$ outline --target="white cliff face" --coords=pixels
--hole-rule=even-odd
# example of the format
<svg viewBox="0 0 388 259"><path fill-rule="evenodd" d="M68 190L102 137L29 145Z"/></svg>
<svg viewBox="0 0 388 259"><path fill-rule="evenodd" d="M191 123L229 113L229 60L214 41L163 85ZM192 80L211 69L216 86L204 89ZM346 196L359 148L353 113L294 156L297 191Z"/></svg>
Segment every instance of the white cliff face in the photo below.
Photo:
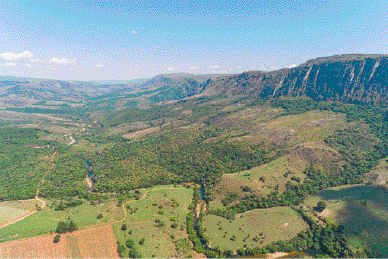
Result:
<svg viewBox="0 0 388 259"><path fill-rule="evenodd" d="M368 82L371 80L376 70L380 64L380 60L377 60L374 66L373 65L372 73L370 75Z"/></svg>

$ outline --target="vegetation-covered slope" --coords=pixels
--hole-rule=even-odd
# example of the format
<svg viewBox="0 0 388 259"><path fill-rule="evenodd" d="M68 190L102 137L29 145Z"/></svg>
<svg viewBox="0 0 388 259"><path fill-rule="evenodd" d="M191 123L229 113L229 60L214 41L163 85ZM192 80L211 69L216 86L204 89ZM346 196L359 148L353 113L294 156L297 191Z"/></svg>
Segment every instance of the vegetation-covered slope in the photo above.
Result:
<svg viewBox="0 0 388 259"><path fill-rule="evenodd" d="M385 106L388 105L388 84L388 55L341 55L311 60L297 67L290 69L285 69L269 72L248 72L232 76L221 77L211 82L208 82L203 93L210 94L224 94L229 96L238 95L267 97L296 96L306 96L318 101L319 100L341 101L355 103L379 105Z"/></svg>

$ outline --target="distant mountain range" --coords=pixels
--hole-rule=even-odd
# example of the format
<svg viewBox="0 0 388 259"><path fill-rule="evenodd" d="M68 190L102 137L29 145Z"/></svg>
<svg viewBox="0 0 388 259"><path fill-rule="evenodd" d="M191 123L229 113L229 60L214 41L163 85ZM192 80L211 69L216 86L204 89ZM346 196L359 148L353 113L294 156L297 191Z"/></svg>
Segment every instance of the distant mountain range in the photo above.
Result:
<svg viewBox="0 0 388 259"><path fill-rule="evenodd" d="M32 79L12 77L0 77L0 104L14 102L18 107L42 100L59 100L80 101L98 97L98 99L120 96L124 98L136 96L133 92L145 92L152 103L183 99L197 94L234 96L239 97L291 97L300 96L309 97L316 100L323 100L340 101L380 106L388 106L388 55L373 55L349 54L318 58L311 60L294 68L268 72L260 71L252 71L231 75L223 75L217 74L213 75L173 74L159 75L149 80L136 80L125 82L90 82ZM25 102L26 97L31 102Z"/></svg>

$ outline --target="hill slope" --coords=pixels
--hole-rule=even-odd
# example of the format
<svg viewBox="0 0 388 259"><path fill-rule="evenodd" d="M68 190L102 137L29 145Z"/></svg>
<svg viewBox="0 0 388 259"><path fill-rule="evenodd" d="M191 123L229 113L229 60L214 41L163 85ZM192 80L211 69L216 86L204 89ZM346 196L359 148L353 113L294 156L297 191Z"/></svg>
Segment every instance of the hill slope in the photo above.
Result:
<svg viewBox="0 0 388 259"><path fill-rule="evenodd" d="M231 76L220 77L206 84L203 93L212 95L215 94L223 94L228 96L235 95L243 95L266 97L297 96L306 96L318 100L344 101L354 103L369 104L385 106L388 105L388 55L362 55L354 54L352 55L342 55L313 59L297 67L290 69L285 69L269 72L253 71Z"/></svg>

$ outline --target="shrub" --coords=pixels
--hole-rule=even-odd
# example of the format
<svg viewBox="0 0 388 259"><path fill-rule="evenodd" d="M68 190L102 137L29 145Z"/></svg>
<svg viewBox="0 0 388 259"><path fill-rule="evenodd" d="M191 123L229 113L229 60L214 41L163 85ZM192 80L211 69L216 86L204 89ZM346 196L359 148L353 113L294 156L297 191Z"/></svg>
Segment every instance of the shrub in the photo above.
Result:
<svg viewBox="0 0 388 259"><path fill-rule="evenodd" d="M177 229L178 225L177 223L173 223L171 226L171 228L175 229L176 227Z"/></svg>
<svg viewBox="0 0 388 259"><path fill-rule="evenodd" d="M125 224L123 224L121 228L121 230L125 231L126 229L127 231L127 225Z"/></svg>
<svg viewBox="0 0 388 259"><path fill-rule="evenodd" d="M145 238L141 238L141 240L139 242L140 245L143 245L145 241Z"/></svg>
<svg viewBox="0 0 388 259"><path fill-rule="evenodd" d="M245 186L241 187L243 192L252 192L252 189L248 186Z"/></svg>
<svg viewBox="0 0 388 259"><path fill-rule="evenodd" d="M60 236L58 233L54 238L53 242L56 243L58 243L60 240Z"/></svg>
<svg viewBox="0 0 388 259"><path fill-rule="evenodd" d="M130 239L126 241L126 246L129 248L134 248L135 245L134 240Z"/></svg>

